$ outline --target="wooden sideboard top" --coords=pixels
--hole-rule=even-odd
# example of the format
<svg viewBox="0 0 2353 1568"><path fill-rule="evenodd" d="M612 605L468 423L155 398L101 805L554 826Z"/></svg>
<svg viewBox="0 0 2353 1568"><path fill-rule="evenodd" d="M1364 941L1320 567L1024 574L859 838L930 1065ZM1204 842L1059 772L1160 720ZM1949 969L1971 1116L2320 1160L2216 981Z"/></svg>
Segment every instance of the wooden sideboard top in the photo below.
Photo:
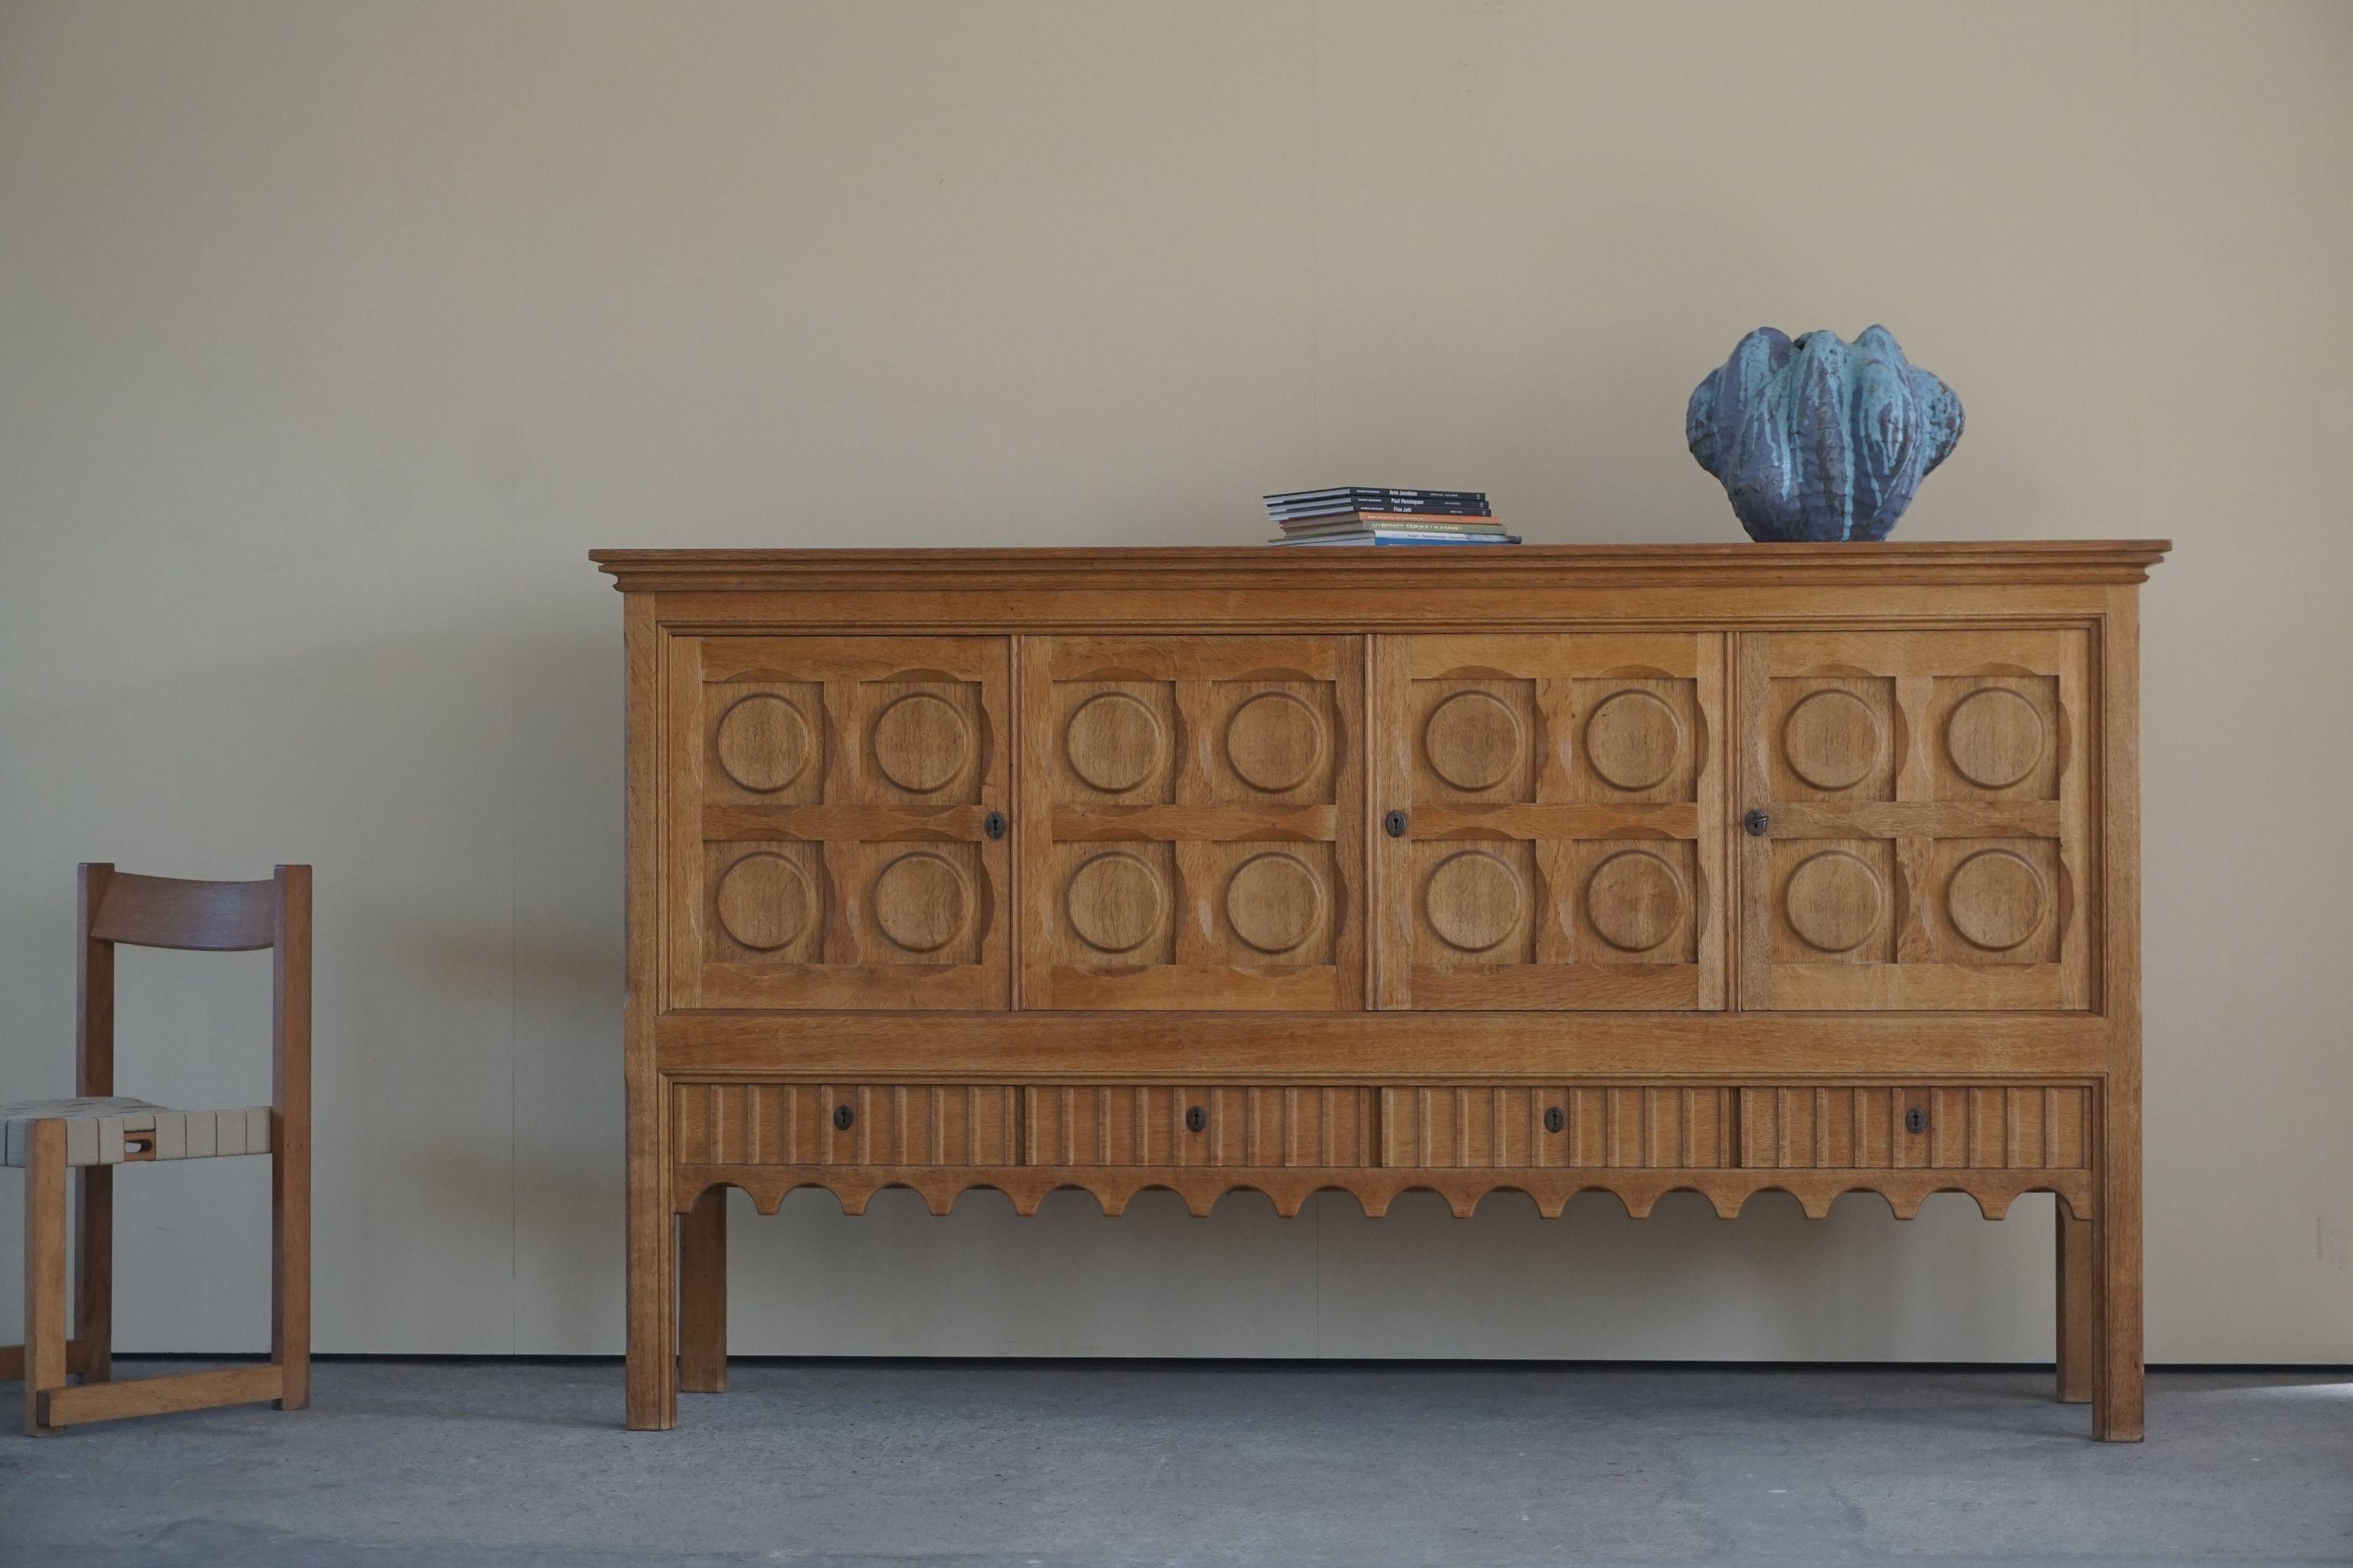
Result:
<svg viewBox="0 0 2353 1568"><path fill-rule="evenodd" d="M1343 582L1348 584L1512 585L1855 584L2140 582L2171 547L2162 540L2058 540L2011 542L1898 542L1870 543L1573 544L1439 548L1427 550L1237 547L596 550L589 555L625 591L811 588L906 589L964 586L1106 587L1304 586Z"/></svg>

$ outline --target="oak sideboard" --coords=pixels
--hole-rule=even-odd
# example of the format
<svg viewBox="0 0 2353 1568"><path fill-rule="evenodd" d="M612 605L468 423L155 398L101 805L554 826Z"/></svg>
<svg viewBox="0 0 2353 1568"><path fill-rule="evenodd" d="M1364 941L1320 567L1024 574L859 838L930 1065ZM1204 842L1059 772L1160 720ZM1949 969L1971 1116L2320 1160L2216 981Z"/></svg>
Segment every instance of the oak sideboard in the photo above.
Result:
<svg viewBox="0 0 2353 1568"><path fill-rule="evenodd" d="M1288 1215L1328 1188L1379 1215L1404 1191L1430 1190L1465 1216L1492 1191L1524 1193L1548 1216L1586 1189L1613 1193L1639 1217L1668 1192L1695 1191L1728 1218L1759 1191L1787 1193L1817 1218L1847 1192L1879 1194L1900 1217L1949 1190L1999 1218L2022 1193L2056 1194L2058 1397L2090 1403L2094 1436L2136 1440L2143 1426L2136 587L2168 546L2157 541L1365 550L602 551L593 556L624 593L628 696L628 1425L672 1426L678 1393L724 1386L725 1188L772 1213L793 1188L826 1187L854 1215L881 1187L909 1187L942 1214L968 1188L997 1188L1026 1215L1054 1189L1082 1188L1115 1214L1142 1190L1172 1189L1196 1214L1246 1188Z"/></svg>

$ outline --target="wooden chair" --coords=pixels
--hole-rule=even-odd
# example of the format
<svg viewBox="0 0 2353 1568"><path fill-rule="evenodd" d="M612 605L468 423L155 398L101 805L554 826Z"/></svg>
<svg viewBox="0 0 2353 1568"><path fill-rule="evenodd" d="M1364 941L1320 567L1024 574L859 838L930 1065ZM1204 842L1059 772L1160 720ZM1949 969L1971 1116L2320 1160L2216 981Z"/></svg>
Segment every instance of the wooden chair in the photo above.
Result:
<svg viewBox="0 0 2353 1568"><path fill-rule="evenodd" d="M309 1404L311 868L280 865L269 881L200 881L118 874L111 864L80 866L77 1099L0 1104L5 1164L25 1169L25 1345L0 1348L0 1381L22 1378L26 1432L38 1436L86 1422L268 1400L287 1410ZM116 1164L262 1153L274 1158L270 1363L117 1383L111 1381L112 1181ZM208 951L274 951L273 1105L219 1111L183 1111L114 1095L114 961L116 944ZM67 1321L66 1172L79 1171L77 1313L70 1339Z"/></svg>

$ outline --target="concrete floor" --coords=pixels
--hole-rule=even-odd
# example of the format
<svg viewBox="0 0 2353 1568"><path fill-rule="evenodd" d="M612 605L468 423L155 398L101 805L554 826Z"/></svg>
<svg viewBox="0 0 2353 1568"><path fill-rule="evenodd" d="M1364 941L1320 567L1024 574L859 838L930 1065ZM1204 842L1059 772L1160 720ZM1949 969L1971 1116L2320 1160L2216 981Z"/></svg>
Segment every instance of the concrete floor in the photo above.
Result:
<svg viewBox="0 0 2353 1568"><path fill-rule="evenodd" d="M623 1433L617 1364L395 1361L321 1363L312 1410L288 1415L259 1407L168 1416L35 1440L0 1434L0 1564L313 1564L327 1568L516 1568L537 1563L1076 1565L1677 1563L2353 1563L2353 1374L2160 1373L2152 1379L2147 1445L2093 1445L2084 1409L2051 1404L2043 1372L1266 1363L736 1363L730 1394L686 1396L673 1434Z"/></svg>

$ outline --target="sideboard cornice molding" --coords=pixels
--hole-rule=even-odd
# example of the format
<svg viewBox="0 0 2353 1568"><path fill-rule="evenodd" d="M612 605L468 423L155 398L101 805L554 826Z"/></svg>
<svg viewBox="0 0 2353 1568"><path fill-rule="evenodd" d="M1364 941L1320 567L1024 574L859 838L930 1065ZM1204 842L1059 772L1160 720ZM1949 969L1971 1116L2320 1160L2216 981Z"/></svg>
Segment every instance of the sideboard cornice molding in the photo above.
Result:
<svg viewBox="0 0 2353 1568"><path fill-rule="evenodd" d="M1915 542L1862 544L1581 544L1366 552L1244 547L977 549L774 549L597 550L589 554L622 592L840 590L901 591L990 586L1102 590L1375 588L1414 584L1432 588L1635 586L1682 587L2140 583L2171 545L2158 540L2056 540L2017 542Z"/></svg>

